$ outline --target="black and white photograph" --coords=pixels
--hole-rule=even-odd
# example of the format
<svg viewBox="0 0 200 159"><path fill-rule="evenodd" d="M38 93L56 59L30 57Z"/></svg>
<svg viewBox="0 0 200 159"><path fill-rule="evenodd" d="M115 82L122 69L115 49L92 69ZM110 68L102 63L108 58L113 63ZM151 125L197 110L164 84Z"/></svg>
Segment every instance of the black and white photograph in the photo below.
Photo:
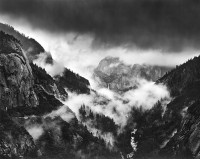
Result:
<svg viewBox="0 0 200 159"><path fill-rule="evenodd" d="M0 159L200 159L200 0L195 0L0 0Z"/></svg>

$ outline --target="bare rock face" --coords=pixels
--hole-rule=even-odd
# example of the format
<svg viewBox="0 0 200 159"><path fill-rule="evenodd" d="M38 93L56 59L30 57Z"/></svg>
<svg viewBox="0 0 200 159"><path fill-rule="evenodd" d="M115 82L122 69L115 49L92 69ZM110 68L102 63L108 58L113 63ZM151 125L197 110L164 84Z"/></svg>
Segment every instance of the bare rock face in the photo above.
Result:
<svg viewBox="0 0 200 159"><path fill-rule="evenodd" d="M6 111L13 108L25 106L30 107L36 107L38 104L38 100L34 91L33 87L34 83L33 78L31 67L29 65L28 61L21 48L20 42L13 37L2 32L0 32L0 158L4 159L23 158L26 156L30 156L30 154L36 154L36 147L34 143L33 139L29 133L25 129L25 128L18 125L9 116Z"/></svg>
<svg viewBox="0 0 200 159"><path fill-rule="evenodd" d="M1 30L19 40L22 45L23 46L21 46L24 51L25 51L28 58L29 62L31 62L37 58L37 57L40 53L44 53L45 51L43 47L34 39L27 37L23 34L14 29L12 26L6 24L0 23L0 30ZM46 60L47 63L52 64L53 60L51 56L49 55Z"/></svg>
<svg viewBox="0 0 200 159"><path fill-rule="evenodd" d="M127 65L126 65L119 60L119 58L111 57L105 57L107 58L102 59L99 64L97 68L94 71L94 75L95 81L98 81L100 87L105 87L109 89L117 91L121 91L127 89L128 89L135 85L135 81L133 79L131 75L131 66Z"/></svg>
<svg viewBox="0 0 200 159"><path fill-rule="evenodd" d="M31 68L26 57L23 53L22 49L20 47L20 43L16 40L14 39L10 36L1 32L0 33L0 38L1 36L0 43L0 103L1 109L5 110L17 107L24 106L35 107L39 104L38 103L37 97L33 89L33 84L34 84L32 72Z"/></svg>
<svg viewBox="0 0 200 159"><path fill-rule="evenodd" d="M42 95L39 94L46 93L42 90L36 89L31 67L30 68L29 62L21 47L20 42L13 37L0 31L0 158L4 159L24 158L27 156L37 156L37 148L34 142L32 137L26 130L23 126L19 126L13 118L13 116L20 115L26 115L27 110L32 113L36 112L43 108L44 105L53 109L54 108L61 103L55 99L53 95L49 97L48 94ZM21 113L17 112L17 110L21 110ZM49 105L47 102L51 99Z"/></svg>
<svg viewBox="0 0 200 159"><path fill-rule="evenodd" d="M10 35L3 33L5 32L0 32L0 109L7 111L11 116L15 116L36 115L46 113L48 113L62 105L55 97L60 98L64 100L67 98L67 94L63 88L56 85L52 77L49 75L42 69L29 62L21 46L20 42Z"/></svg>
<svg viewBox="0 0 200 159"><path fill-rule="evenodd" d="M112 90L117 91L124 91L137 87L138 83L138 79L145 79L151 81L155 81L161 77L168 71L172 68L159 66L141 65L137 64L131 65L124 64L119 58L113 57L107 57L103 59L102 59L99 64L97 68L94 71L94 77L95 81L98 81L100 87L106 87Z"/></svg>

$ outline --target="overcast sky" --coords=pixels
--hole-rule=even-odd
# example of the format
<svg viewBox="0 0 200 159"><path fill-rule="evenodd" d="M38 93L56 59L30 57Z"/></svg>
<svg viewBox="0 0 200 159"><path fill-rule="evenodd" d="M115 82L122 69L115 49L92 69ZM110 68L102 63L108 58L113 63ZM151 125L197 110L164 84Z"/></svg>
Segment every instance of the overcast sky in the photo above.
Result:
<svg viewBox="0 0 200 159"><path fill-rule="evenodd" d="M84 67L95 65L104 57L108 55L117 56L129 64L139 63L143 63L172 66L179 64L194 56L199 54L200 44L200 2L197 0L0 0L0 21L12 25L21 32L34 38L42 44L46 50L51 52L53 56L69 67L81 73L77 65L81 62L85 62Z"/></svg>

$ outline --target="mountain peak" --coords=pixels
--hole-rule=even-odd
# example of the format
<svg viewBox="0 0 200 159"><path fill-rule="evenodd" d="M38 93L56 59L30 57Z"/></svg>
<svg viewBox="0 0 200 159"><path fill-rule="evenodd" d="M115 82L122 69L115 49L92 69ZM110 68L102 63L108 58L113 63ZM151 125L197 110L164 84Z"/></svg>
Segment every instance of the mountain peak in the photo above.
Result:
<svg viewBox="0 0 200 159"><path fill-rule="evenodd" d="M108 87L111 89L119 91L120 90L129 90L130 88L134 88L136 84L136 80L141 78L152 81L155 81L161 77L168 71L172 68L168 67L156 66L152 66L144 64L142 65L138 64L128 65L124 63L118 58L120 57L114 57L108 56L101 60L99 64L95 70L94 71L94 78L98 81L99 85L104 87Z"/></svg>

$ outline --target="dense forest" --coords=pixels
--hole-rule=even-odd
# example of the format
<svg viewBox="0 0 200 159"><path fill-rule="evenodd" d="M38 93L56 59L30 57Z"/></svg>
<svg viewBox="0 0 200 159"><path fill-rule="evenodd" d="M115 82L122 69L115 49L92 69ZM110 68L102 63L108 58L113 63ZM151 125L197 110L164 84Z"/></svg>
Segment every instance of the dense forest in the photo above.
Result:
<svg viewBox="0 0 200 159"><path fill-rule="evenodd" d="M68 89L69 91L79 93L77 94L84 93L89 94L90 92L89 86L90 84L88 80L75 73L70 70L66 68L65 68L64 72L60 75L55 76L55 80L64 87Z"/></svg>

